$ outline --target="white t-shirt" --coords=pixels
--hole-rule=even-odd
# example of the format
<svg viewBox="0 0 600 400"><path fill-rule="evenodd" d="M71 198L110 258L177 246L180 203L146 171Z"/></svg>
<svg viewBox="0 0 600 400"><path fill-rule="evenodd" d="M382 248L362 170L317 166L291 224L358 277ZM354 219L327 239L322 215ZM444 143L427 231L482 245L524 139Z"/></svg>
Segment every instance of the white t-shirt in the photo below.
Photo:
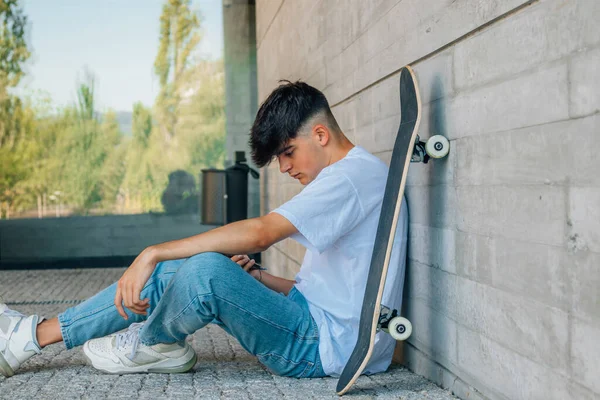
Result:
<svg viewBox="0 0 600 400"><path fill-rule="evenodd" d="M273 211L288 219L300 232L291 237L307 248L301 268L296 277L295 287L303 294L309 305L310 311L319 328L320 340L319 349L324 371L327 375L337 376L341 373L354 348L357 340L361 310L388 172L386 164L360 146L354 146L344 158L323 169L316 178L292 199ZM399 310L401 305L405 267L408 218L406 202L403 198L382 304ZM386 370L390 364L396 342L387 333L379 332L376 337L375 347L365 373L374 373Z"/></svg>

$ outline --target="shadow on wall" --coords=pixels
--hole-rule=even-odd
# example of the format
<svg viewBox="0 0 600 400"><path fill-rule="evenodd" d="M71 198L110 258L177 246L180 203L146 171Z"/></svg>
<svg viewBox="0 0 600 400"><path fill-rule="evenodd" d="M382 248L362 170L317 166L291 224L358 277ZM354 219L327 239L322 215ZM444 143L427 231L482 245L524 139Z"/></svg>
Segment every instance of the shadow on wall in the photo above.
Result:
<svg viewBox="0 0 600 400"><path fill-rule="evenodd" d="M57 218L0 220L0 269L78 268L101 267L120 267L129 265L138 254L147 246L192 236L213 229L214 226L201 224L198 218L200 191L197 187L195 177L184 170L176 170L169 174L168 184L161 197L165 212L157 213L75 216Z"/></svg>
<svg viewBox="0 0 600 400"><path fill-rule="evenodd" d="M447 237L441 233L442 224L446 221L448 190L453 189L445 180L450 156L439 159L431 159L428 164L414 165L413 168L428 168L427 181L422 183L427 189L419 204L409 204L409 210L415 210L419 207L426 207L425 219L422 223L425 234L420 232L411 236L409 220L406 278L406 282L414 282L418 279L417 288L411 288L409 283L404 291L403 314L411 321L427 321L414 327L413 335L408 341L411 346L428 353L436 359L445 353L444 348L448 343L446 339L450 336L444 318L440 318L442 311L433 308L442 299L448 299L451 295L447 292L448 286L439 281L444 277L438 272L447 262L446 257L451 257L447 250L450 243L445 243ZM443 97L444 83L440 77L436 77L431 88L431 99L438 99L430 102L429 113L429 123L429 132L420 132L424 139L434 135L447 136L446 111L446 101ZM424 240L422 251L414 250L415 240ZM416 304L408 304L412 301L425 302L426 308ZM411 360L404 358L404 363L408 363L409 368L414 369L416 365L410 365ZM430 315L416 315L424 311ZM424 288L429 293L421 293ZM416 271L421 267L425 271Z"/></svg>
<svg viewBox="0 0 600 400"><path fill-rule="evenodd" d="M169 215L186 214L197 214L199 206L199 195L194 176L186 171L181 170L177 170L170 173L168 179L169 179L167 187L161 197L161 202L164 208L164 212Z"/></svg>
<svg viewBox="0 0 600 400"><path fill-rule="evenodd" d="M428 171L428 181L436 185L428 193L428 225L439 229L442 221L446 221L447 205L447 190L451 187L443 180L446 175L449 157L433 160L434 164ZM431 90L431 99L439 99L432 102L429 116L430 134L447 136L446 111L446 100L443 96L444 89L442 80L438 75L434 80ZM430 240L426 252L430 254L431 268L440 269L442 265L447 265L445 258L450 256L446 250L449 243L444 243L447 236L441 233L433 234L434 240ZM447 338L452 337L449 333L445 318L429 318L428 342L432 348L434 343L443 343L442 347L448 344ZM451 294L447 292L448 286L434 279L429 279L429 292L434 293L442 299L449 299ZM445 354L438 354L435 350L433 356L438 359L449 352L437 348Z"/></svg>

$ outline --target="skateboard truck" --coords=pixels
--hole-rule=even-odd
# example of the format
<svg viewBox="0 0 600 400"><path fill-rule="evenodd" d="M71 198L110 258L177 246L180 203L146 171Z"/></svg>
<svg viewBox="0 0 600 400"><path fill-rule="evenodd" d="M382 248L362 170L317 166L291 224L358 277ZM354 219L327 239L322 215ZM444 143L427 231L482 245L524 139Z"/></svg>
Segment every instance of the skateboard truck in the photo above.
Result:
<svg viewBox="0 0 600 400"><path fill-rule="evenodd" d="M394 309L393 310L381 304L380 310L380 314L377 326L376 331L382 330L390 334L395 340L403 341L409 338L412 332L412 325L408 319L399 316L398 310Z"/></svg>
<svg viewBox="0 0 600 400"><path fill-rule="evenodd" d="M431 137L425 142L420 140L419 134L416 138L411 159L411 162L420 162L427 163L430 158L444 158L449 152L450 145L447 138L441 135L435 135Z"/></svg>

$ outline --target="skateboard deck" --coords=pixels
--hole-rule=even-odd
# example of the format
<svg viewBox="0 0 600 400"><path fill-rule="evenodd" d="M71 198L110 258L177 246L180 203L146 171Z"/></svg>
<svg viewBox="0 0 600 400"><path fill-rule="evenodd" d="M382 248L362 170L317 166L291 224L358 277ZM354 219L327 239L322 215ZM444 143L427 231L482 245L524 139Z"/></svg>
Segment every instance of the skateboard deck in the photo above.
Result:
<svg viewBox="0 0 600 400"><path fill-rule="evenodd" d="M410 66L401 69L400 80L400 96L401 120L392 154L375 241L366 287L360 319L359 333L356 345L338 381L336 391L338 395L342 395L348 391L365 368L372 354L377 331L380 326L381 302L399 216L405 187L407 174L415 146L421 115L421 102L415 75Z"/></svg>

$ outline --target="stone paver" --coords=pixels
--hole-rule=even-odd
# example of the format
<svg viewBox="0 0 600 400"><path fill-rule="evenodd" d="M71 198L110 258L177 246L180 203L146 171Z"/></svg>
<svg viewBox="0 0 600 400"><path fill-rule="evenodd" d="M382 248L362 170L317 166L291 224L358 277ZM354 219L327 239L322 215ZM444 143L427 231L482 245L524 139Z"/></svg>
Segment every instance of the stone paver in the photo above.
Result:
<svg viewBox="0 0 600 400"><path fill-rule="evenodd" d="M41 354L31 359L11 378L0 377L0 399L160 399L336 399L335 388L337 380L333 378L313 379L292 379L273 375L260 364L255 357L245 351L235 339L216 326L211 325L188 338L198 355L198 362L189 374L142 374L115 376L101 373L88 366L80 347L68 352L61 343L46 347ZM39 270L35 271L0 271L0 296L13 308L24 313L36 313L51 317L94 294L119 278L125 269L115 269ZM356 399L425 399L438 400L454 398L451 394L432 383L400 366L393 365L387 372L359 379L353 391L345 397Z"/></svg>

